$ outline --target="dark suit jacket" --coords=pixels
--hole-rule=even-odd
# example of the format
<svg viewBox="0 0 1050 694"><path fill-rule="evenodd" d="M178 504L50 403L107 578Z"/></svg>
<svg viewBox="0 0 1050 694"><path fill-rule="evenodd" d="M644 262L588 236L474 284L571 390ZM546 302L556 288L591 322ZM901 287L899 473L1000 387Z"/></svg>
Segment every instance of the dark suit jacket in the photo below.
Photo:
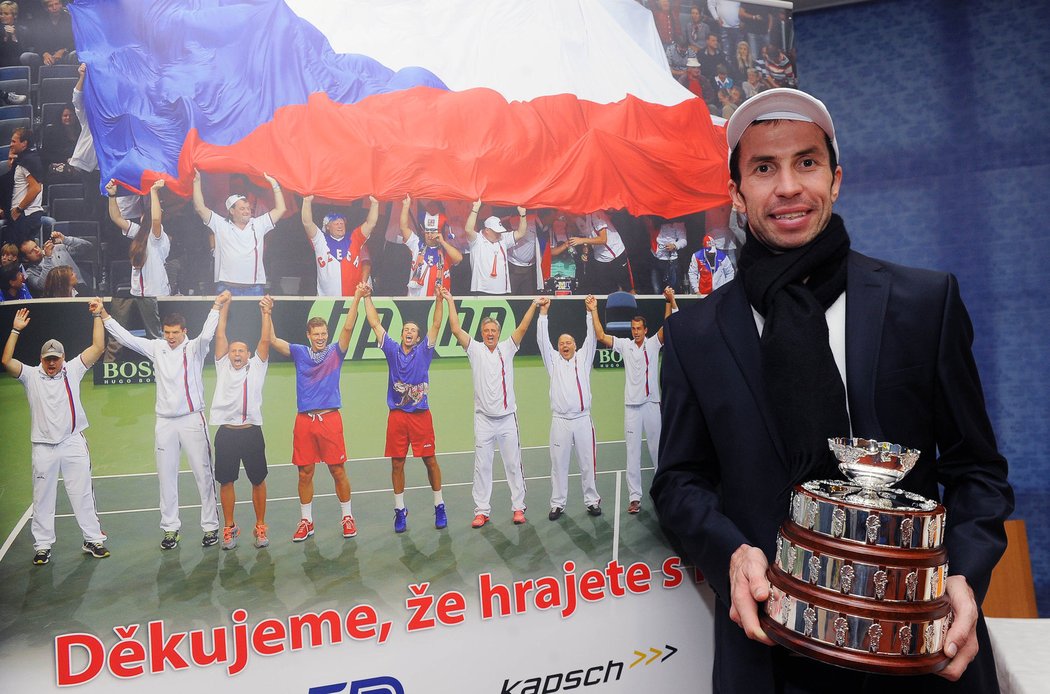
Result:
<svg viewBox="0 0 1050 694"><path fill-rule="evenodd" d="M703 571L719 598L716 609L715 692L772 692L771 648L749 640L728 617L729 595L728 567L730 555L743 543L759 547L772 559L778 527L786 518L792 479L762 379L759 336L742 282L738 279L691 307L672 315L666 324L662 376L662 430L658 467L651 492L662 526L677 551ZM898 266L851 252L848 261L846 300L846 366L848 399L853 435L906 445L922 452L919 463L898 487L943 501L947 509L946 543L950 573L966 576L980 606L993 569L1006 545L1003 523L1014 506L1005 461L997 451L971 349L973 330L952 275ZM995 691L995 670L982 619L980 629L982 651L954 691ZM932 676L887 680L895 692L921 681L924 691L936 691L948 681Z"/></svg>

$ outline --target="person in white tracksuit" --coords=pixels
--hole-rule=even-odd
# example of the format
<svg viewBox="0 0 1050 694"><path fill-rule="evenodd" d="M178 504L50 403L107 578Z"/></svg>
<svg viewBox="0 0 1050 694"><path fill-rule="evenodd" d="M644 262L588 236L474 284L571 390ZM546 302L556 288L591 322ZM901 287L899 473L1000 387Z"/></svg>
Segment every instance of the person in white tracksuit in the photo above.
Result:
<svg viewBox="0 0 1050 694"><path fill-rule="evenodd" d="M173 549L179 544L181 524L178 501L178 472L181 453L185 453L198 488L201 502L200 522L204 533L201 545L208 548L219 542L216 496L208 429L204 412L205 404L202 374L204 362L218 325L220 309L230 298L230 291L225 291L217 296L199 335L192 339L188 338L184 318L178 314L170 314L162 320L163 339L146 339L131 334L103 310L103 319L107 330L120 344L141 354L152 361L156 384L156 404L155 451L160 493L161 529L165 532L160 545L163 550Z"/></svg>
<svg viewBox="0 0 1050 694"><path fill-rule="evenodd" d="M480 528L487 523L491 514L492 468L495 446L499 447L510 492L513 524L525 524L525 503L526 485L522 468L514 383L513 359L540 303L539 298L533 302L509 338L499 341L502 325L491 316L480 320L481 341L474 340L461 326L453 297L446 290L443 295L448 304L450 329L460 345L465 349L472 371L474 391L474 413L475 455L473 485L474 513L473 528Z"/></svg>
<svg viewBox="0 0 1050 694"><path fill-rule="evenodd" d="M20 333L30 324L29 309L23 308L16 312L2 355L3 368L13 377L19 379L25 389L30 409L30 426L33 497L31 530L34 541L33 565L49 564L52 546L55 541L55 513L58 479L61 474L70 503L84 539L83 551L96 558L106 558L111 555L103 543L107 539L101 528L96 509L91 477L91 466L87 443L83 433L88 423L80 398L80 382L102 354L104 347L104 332L98 311L101 302L96 299L90 305L95 316L91 345L77 357L67 362L63 346L55 339L47 340L41 348L41 360L39 366L27 366L13 356Z"/></svg>
<svg viewBox="0 0 1050 694"><path fill-rule="evenodd" d="M624 423L627 458L627 478L629 498L628 513L637 515L641 508L641 437L645 434L652 464L657 464L661 424L659 375L658 360L663 344L663 326L653 335L646 338L647 326L645 318L639 315L631 318L631 339L616 337L605 334L598 315L597 302L592 295L584 299L596 333L597 341L611 348L622 357L625 374L625 408ZM666 287L663 292L666 300L664 319L678 309L672 287Z"/></svg>
<svg viewBox="0 0 1050 694"><path fill-rule="evenodd" d="M537 323L537 341L542 358L550 378L550 401L552 416L550 435L551 475L552 492L549 519L554 522L563 514L567 498L569 455L575 448L577 463L580 471L584 502L590 515L601 516L600 497L596 488L596 445L593 425L590 415L591 399L590 374L596 349L595 335L591 321L587 320L587 336L578 351L575 340L570 334L559 335L557 351L551 345L548 323L549 297L537 299L541 314Z"/></svg>

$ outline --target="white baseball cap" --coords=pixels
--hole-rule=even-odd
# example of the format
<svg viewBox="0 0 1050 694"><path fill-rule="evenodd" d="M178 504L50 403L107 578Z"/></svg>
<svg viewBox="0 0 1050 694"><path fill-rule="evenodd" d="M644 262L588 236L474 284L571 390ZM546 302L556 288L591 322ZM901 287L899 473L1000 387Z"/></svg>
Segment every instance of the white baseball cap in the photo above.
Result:
<svg viewBox="0 0 1050 694"><path fill-rule="evenodd" d="M497 233L504 233L508 231L503 225L498 216L490 216L485 220L484 225L486 228Z"/></svg>
<svg viewBox="0 0 1050 694"><path fill-rule="evenodd" d="M237 194L231 194L226 200L225 206L227 210L231 210L235 203L239 200L246 200L245 196Z"/></svg>
<svg viewBox="0 0 1050 694"><path fill-rule="evenodd" d="M54 357L64 357L64 347L57 339L50 339L43 344L41 351L41 358Z"/></svg>
<svg viewBox="0 0 1050 694"><path fill-rule="evenodd" d="M427 213L425 213L424 220L424 227L425 231L432 232L439 230L439 219L438 215Z"/></svg>
<svg viewBox="0 0 1050 694"><path fill-rule="evenodd" d="M818 99L797 89L787 88L775 88L760 93L746 100L731 116L726 126L726 133L730 156L746 130L755 121L776 120L790 120L816 123L830 139L837 159L839 154L833 121L825 105Z"/></svg>

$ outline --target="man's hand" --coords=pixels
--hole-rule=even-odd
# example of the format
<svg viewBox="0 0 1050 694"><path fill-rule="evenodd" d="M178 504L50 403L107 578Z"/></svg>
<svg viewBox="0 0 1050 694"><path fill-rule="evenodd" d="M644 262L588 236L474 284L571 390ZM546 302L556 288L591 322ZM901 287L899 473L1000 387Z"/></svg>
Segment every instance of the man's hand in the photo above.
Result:
<svg viewBox="0 0 1050 694"><path fill-rule="evenodd" d="M355 297L363 298L371 295L372 289L370 285L366 282L362 282L357 285L355 292Z"/></svg>
<svg viewBox="0 0 1050 694"><path fill-rule="evenodd" d="M380 202L379 201L375 196L370 194L368 197L369 201L370 201L370 205L376 205Z"/></svg>
<svg viewBox="0 0 1050 694"><path fill-rule="evenodd" d="M672 301L675 297L675 293L672 287L666 287L663 291L663 295L666 301L668 302Z"/></svg>
<svg viewBox="0 0 1050 694"><path fill-rule="evenodd" d="M117 184L115 179L110 179L107 183L105 187L106 192L108 196L112 197L116 197L118 190Z"/></svg>
<svg viewBox="0 0 1050 694"><path fill-rule="evenodd" d="M542 315L547 315L551 301L549 297L540 297L535 300L536 305L540 307L540 311Z"/></svg>
<svg viewBox="0 0 1050 694"><path fill-rule="evenodd" d="M758 604L768 599L770 594L770 588L766 572L768 568L768 562L763 552L758 548L748 545L741 545L731 556L729 570L731 601L730 618L741 627L749 638L768 645L774 645L759 624Z"/></svg>
<svg viewBox="0 0 1050 694"><path fill-rule="evenodd" d="M259 303L262 314L271 314L274 302L271 296L267 295L261 299Z"/></svg>
<svg viewBox="0 0 1050 694"><path fill-rule="evenodd" d="M54 241L48 240L44 245L42 250L44 257L49 257L52 255L54 248Z"/></svg>
<svg viewBox="0 0 1050 694"><path fill-rule="evenodd" d="M219 294L216 298L214 303L216 307L220 307L226 304L231 299L232 295L228 289Z"/></svg>
<svg viewBox="0 0 1050 694"><path fill-rule="evenodd" d="M159 190L165 186L165 179L158 179L152 184L151 189L155 190ZM108 185L107 190L108 192Z"/></svg>
<svg viewBox="0 0 1050 694"><path fill-rule="evenodd" d="M270 184L273 189L278 189L279 185L278 181L273 177L265 172L262 174L264 178Z"/></svg>
<svg viewBox="0 0 1050 694"><path fill-rule="evenodd" d="M92 315L99 314L103 307L103 303L100 297L96 297L89 300L88 307L89 311Z"/></svg>
<svg viewBox="0 0 1050 694"><path fill-rule="evenodd" d="M18 207L12 207L9 212L9 216L12 221L17 220L21 216L21 212L20 212Z"/></svg>
<svg viewBox="0 0 1050 694"><path fill-rule="evenodd" d="M87 66L86 63L81 62L78 68L78 73L82 78L86 73Z"/></svg>
<svg viewBox="0 0 1050 694"><path fill-rule="evenodd" d="M472 205L472 210L475 214L479 213L482 206L482 198L477 199Z"/></svg>
<svg viewBox="0 0 1050 694"><path fill-rule="evenodd" d="M527 211L525 207L519 206L517 208L518 213L520 217L525 217Z"/></svg>
<svg viewBox="0 0 1050 694"><path fill-rule="evenodd" d="M585 306L588 312L596 312L597 308L597 302L596 298L592 295L588 295L584 300Z"/></svg>
<svg viewBox="0 0 1050 694"><path fill-rule="evenodd" d="M677 250L676 245L672 242L664 244L664 246L665 250L672 251L673 251Z"/></svg>
<svg viewBox="0 0 1050 694"><path fill-rule="evenodd" d="M12 328L20 331L25 329L28 325L30 321L29 314L29 309L23 308L17 311L14 317Z"/></svg>
<svg viewBox="0 0 1050 694"><path fill-rule="evenodd" d="M585 244L585 240L583 238L572 236L567 239L568 246L574 247Z"/></svg>
<svg viewBox="0 0 1050 694"><path fill-rule="evenodd" d="M978 611L973 592L964 576L956 575L947 577L945 585L946 594L949 598L954 619L945 637L944 654L951 659L946 667L936 674L951 681L957 681L978 653L979 648L976 633Z"/></svg>
<svg viewBox="0 0 1050 694"><path fill-rule="evenodd" d="M51 236L51 241L56 245L60 244L64 242L65 238L64 234L58 231L52 231Z"/></svg>

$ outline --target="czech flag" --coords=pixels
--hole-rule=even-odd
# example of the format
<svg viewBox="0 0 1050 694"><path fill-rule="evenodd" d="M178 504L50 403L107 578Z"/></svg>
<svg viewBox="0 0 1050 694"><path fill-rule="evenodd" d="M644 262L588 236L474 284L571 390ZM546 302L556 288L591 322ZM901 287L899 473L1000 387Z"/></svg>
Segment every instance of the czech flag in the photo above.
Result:
<svg viewBox="0 0 1050 694"><path fill-rule="evenodd" d="M650 12L632 0L77 0L70 5L79 55L88 65L85 98L103 181L113 178L140 192L162 177L176 193L189 194L194 170L273 176L288 190L335 200L351 200L371 194L382 200L417 198L476 200L580 212L609 209L674 217L728 202L725 134L711 122L708 108L671 76Z"/></svg>

